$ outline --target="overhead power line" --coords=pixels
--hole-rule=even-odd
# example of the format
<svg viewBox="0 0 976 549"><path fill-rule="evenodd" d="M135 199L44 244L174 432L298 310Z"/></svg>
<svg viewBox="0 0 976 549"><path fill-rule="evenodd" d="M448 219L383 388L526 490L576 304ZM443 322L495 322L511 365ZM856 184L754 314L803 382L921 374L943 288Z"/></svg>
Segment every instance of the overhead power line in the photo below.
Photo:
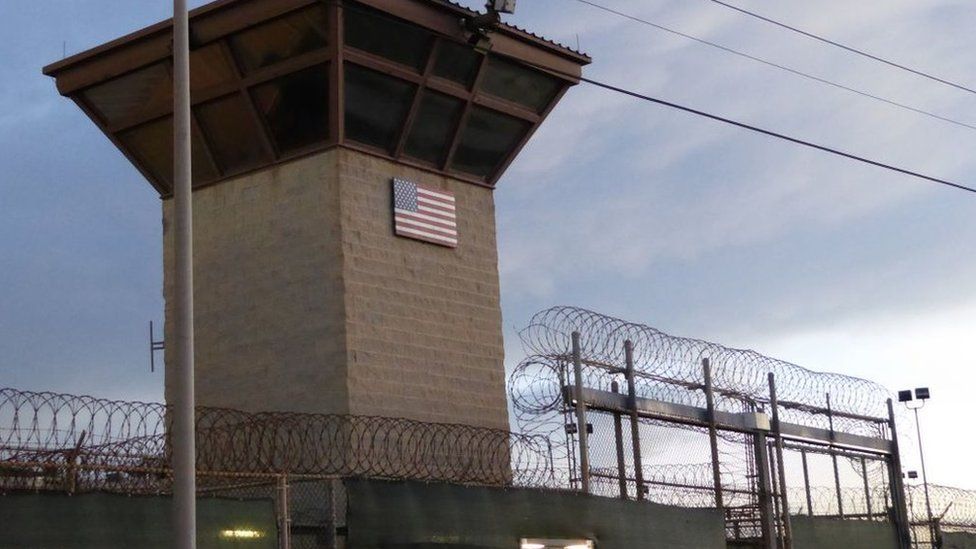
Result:
<svg viewBox="0 0 976 549"><path fill-rule="evenodd" d="M823 84L827 85L893 106L902 109L976 131L976 125L940 115L935 113L845 85L762 58L735 49L721 44L697 37L653 22L594 2L590 0L575 0L581 3L630 20L724 51L731 54L757 62Z"/></svg>
<svg viewBox="0 0 976 549"><path fill-rule="evenodd" d="M976 94L976 89L941 78L930 73L901 64L836 41L767 17L721 0L708 0L714 3L739 12L746 15L780 27L824 43L831 45L849 52L931 80L949 86L965 91Z"/></svg>
<svg viewBox="0 0 976 549"><path fill-rule="evenodd" d="M570 73L542 66L523 59L522 63L528 64L542 70L586 83L600 88L702 117L805 147L916 178L965 191L976 193L976 188L968 186L948 180L927 175L919 172L889 164L802 139L683 105L637 92L618 86L593 79L574 75Z"/></svg>

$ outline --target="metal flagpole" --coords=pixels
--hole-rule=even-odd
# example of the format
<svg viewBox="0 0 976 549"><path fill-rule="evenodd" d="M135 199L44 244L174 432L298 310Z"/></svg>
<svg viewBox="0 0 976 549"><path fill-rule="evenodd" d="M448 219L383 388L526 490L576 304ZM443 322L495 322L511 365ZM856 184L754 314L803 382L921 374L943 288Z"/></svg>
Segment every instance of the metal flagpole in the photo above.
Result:
<svg viewBox="0 0 976 549"><path fill-rule="evenodd" d="M194 379L193 281L192 240L192 190L190 104L189 31L186 0L174 0L173 69L174 91L174 203L175 271L175 358L174 362L175 398L172 408L173 418L173 455L175 548L180 549L196 549L196 525Z"/></svg>

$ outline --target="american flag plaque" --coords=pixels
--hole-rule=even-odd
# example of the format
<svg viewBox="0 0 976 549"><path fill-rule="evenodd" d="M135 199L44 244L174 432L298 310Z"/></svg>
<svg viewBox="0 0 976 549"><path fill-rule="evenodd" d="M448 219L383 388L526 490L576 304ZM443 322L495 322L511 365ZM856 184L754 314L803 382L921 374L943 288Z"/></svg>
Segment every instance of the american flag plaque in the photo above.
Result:
<svg viewBox="0 0 976 549"><path fill-rule="evenodd" d="M393 189L394 226L396 235L456 249L458 241L455 200L453 193L429 188L397 178L392 181Z"/></svg>

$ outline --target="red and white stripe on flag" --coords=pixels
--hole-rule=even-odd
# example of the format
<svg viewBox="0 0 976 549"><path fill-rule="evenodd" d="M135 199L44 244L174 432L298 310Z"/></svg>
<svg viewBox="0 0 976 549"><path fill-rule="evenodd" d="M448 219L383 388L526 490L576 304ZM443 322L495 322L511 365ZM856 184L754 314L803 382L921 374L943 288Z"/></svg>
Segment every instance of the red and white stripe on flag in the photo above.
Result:
<svg viewBox="0 0 976 549"><path fill-rule="evenodd" d="M453 248L457 248L458 240L455 198L452 192L424 187L408 181L397 178L392 181L395 235L401 236Z"/></svg>

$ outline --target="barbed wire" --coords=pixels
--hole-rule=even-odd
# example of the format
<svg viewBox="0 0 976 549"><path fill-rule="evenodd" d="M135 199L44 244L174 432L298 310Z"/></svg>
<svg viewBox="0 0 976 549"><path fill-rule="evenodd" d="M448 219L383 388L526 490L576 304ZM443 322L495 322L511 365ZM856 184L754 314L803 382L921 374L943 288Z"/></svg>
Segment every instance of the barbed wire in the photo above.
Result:
<svg viewBox="0 0 976 549"><path fill-rule="evenodd" d="M197 469L200 474L227 472L246 475L279 474L426 480L491 485L549 486L553 483L551 449L547 438L457 424L431 423L396 418L286 413L252 413L235 410L202 407L197 409ZM154 484L171 466L167 407L161 404L115 401L84 396L0 389L0 466L6 470L3 478L27 478L46 475L45 471L75 467L89 471L130 473L128 481ZM91 482L120 480L96 475Z"/></svg>
<svg viewBox="0 0 976 549"><path fill-rule="evenodd" d="M580 332L581 350L585 361L595 367L624 367L624 341L632 341L635 368L641 377L656 384L688 389L700 387L704 383L701 362L705 357L711 361L713 380L716 393L723 396L726 404L734 402L764 403L768 401L767 373L776 374L780 402L796 409L809 411L826 408L826 395L830 395L832 409L836 412L881 418L887 417L886 403L889 393L884 387L871 381L841 374L817 372L749 350L735 349L702 340L672 336L648 326L622 320L584 309L564 306L551 308L536 314L519 334L529 354L558 360L569 358L572 332Z"/></svg>

